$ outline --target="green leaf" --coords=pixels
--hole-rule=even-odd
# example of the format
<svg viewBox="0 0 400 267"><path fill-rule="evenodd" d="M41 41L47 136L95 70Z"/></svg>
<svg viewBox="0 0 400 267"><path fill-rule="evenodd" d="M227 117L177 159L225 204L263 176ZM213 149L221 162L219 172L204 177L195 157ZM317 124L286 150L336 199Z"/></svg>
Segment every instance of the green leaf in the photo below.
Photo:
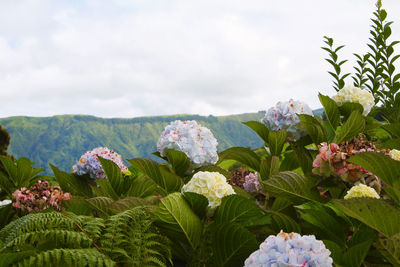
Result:
<svg viewBox="0 0 400 267"><path fill-rule="evenodd" d="M171 172L169 168L167 166L163 165L159 167L162 175L165 180L166 188L166 190L168 193L180 191L183 184L182 178Z"/></svg>
<svg viewBox="0 0 400 267"><path fill-rule="evenodd" d="M271 214L273 223L271 224L271 228L276 232L280 232L280 230L282 230L289 233L289 232L293 232L300 233L301 231L300 225L292 218L283 213L275 211L269 210L265 211L269 214Z"/></svg>
<svg viewBox="0 0 400 267"><path fill-rule="evenodd" d="M318 230L318 236L324 239L329 239L342 246L345 246L347 235L344 230L345 225L343 223L330 209L319 203L315 202L308 202L296 207L300 214L302 219L313 225L316 229L314 231Z"/></svg>
<svg viewBox="0 0 400 267"><path fill-rule="evenodd" d="M322 122L322 119L318 117L311 116L306 114L299 114L298 116L301 121L301 125L305 128L307 132L310 136L314 143L314 144L318 145L323 142L328 140L327 134Z"/></svg>
<svg viewBox="0 0 400 267"><path fill-rule="evenodd" d="M388 132L392 137L393 138L400 138L400 123L392 123L390 124L385 124L381 126L384 130Z"/></svg>
<svg viewBox="0 0 400 267"><path fill-rule="evenodd" d="M200 171L207 172L205 171L212 172L218 172L223 175L228 179L230 179L231 175L228 171L218 166L214 165L210 165L208 166L204 166L199 168L194 171L196 172L192 174L194 175L196 173Z"/></svg>
<svg viewBox="0 0 400 267"><path fill-rule="evenodd" d="M0 171L0 189L5 192L9 195L10 195L16 190L16 186L4 173Z"/></svg>
<svg viewBox="0 0 400 267"><path fill-rule="evenodd" d="M281 153L285 143L286 142L287 134L285 130L281 130L277 131L270 131L268 137L268 144L270 151L271 155L280 156Z"/></svg>
<svg viewBox="0 0 400 267"><path fill-rule="evenodd" d="M333 200L336 205L348 216L352 217L362 222L372 228L382 233L386 236L389 237L400 232L400 213L397 209L386 202L382 200L378 199L368 198L356 198L358 199L338 200Z"/></svg>
<svg viewBox="0 0 400 267"><path fill-rule="evenodd" d="M219 160L217 164L217 165L221 163L223 161L227 159L232 159L244 164L257 171L259 171L261 161L259 157L255 152L248 148L240 147L232 147L220 153L219 154Z"/></svg>
<svg viewBox="0 0 400 267"><path fill-rule="evenodd" d="M50 166L55 176L55 178L63 191L71 193L74 196L79 196L92 197L93 193L91 188L86 180L82 177L80 177L76 175L67 173L60 170L55 166L50 164Z"/></svg>
<svg viewBox="0 0 400 267"><path fill-rule="evenodd" d="M13 208L11 203L7 205L0 206L0 229L1 229L11 221L11 220L14 216ZM0 247L1 249L1 244Z"/></svg>
<svg viewBox="0 0 400 267"><path fill-rule="evenodd" d="M80 197L74 196L74 197L68 200L63 201L62 203L63 209L64 207L66 211L71 212L77 215L83 215L92 216L93 214L93 210L99 211L101 214L107 216L108 214L102 210L98 210L91 205L91 204L87 202L87 199Z"/></svg>
<svg viewBox="0 0 400 267"><path fill-rule="evenodd" d="M194 250L199 246L202 230L202 225L200 220L192 210L187 202L186 202L181 193L176 192L164 197L155 213L156 221L159 228L173 241L183 244L187 244Z"/></svg>
<svg viewBox="0 0 400 267"><path fill-rule="evenodd" d="M299 163L297 160L296 153L295 155L294 151L289 151L291 152L285 153L283 160L281 162L280 168L278 168L282 171L291 171L300 167Z"/></svg>
<svg viewBox="0 0 400 267"><path fill-rule="evenodd" d="M209 204L208 200L205 196L192 192L184 192L182 193L185 199L190 206L193 211L200 217L198 218L204 218L206 214L208 205Z"/></svg>
<svg viewBox="0 0 400 267"><path fill-rule="evenodd" d="M111 184L107 178L102 178L104 179L97 179L96 182L99 186L99 188L93 188L97 195L100 196L104 196L114 199L112 200L116 200L119 199L119 195L115 191Z"/></svg>
<svg viewBox="0 0 400 267"><path fill-rule="evenodd" d="M111 160L105 159L100 156L99 155L98 159L100 162L107 178L106 178L109 182L113 189L113 191L119 195L120 195L129 188L123 188L124 183L124 179L121 171L119 167Z"/></svg>
<svg viewBox="0 0 400 267"><path fill-rule="evenodd" d="M349 140L364 130L365 126L365 121L361 114L358 110L354 110L351 114L347 120L342 126L339 132L333 142L339 144L340 142Z"/></svg>
<svg viewBox="0 0 400 267"><path fill-rule="evenodd" d="M262 123L257 121L247 121L249 122L244 122L242 123L250 128L259 135L260 138L266 143L268 142L268 138L269 132L268 128Z"/></svg>
<svg viewBox="0 0 400 267"><path fill-rule="evenodd" d="M250 232L242 226L234 223L224 223L216 226L215 233L213 236L212 247L216 266L220 267L225 266L243 266L244 261L253 251L257 250L259 244L256 239L255 235Z"/></svg>
<svg viewBox="0 0 400 267"><path fill-rule="evenodd" d="M281 172L275 175L271 176L271 178L266 181L263 181L264 190L269 193L276 196L281 196L286 197L296 202L313 201L322 201L322 199L318 192L314 187L316 183L316 179L311 177L307 177L297 173L287 171L285 172Z"/></svg>
<svg viewBox="0 0 400 267"><path fill-rule="evenodd" d="M292 148L296 156L301 168L305 174L311 173L312 169L313 158L314 158L311 154L311 152L303 146L300 141L296 141L296 143L292 144L291 145Z"/></svg>
<svg viewBox="0 0 400 267"><path fill-rule="evenodd" d="M372 243L372 239L367 241L363 242L349 248L346 253L343 254L342 261L343 265L351 267L360 267L365 258L369 250Z"/></svg>
<svg viewBox="0 0 400 267"><path fill-rule="evenodd" d="M380 238L375 244L375 245L379 250L384 257L394 266L400 266L400 234L396 234L391 237L387 238Z"/></svg>
<svg viewBox="0 0 400 267"><path fill-rule="evenodd" d="M379 177L383 181L390 186L394 186L399 187L400 185L400 161L397 161L384 154L373 152L364 152L351 157L346 161L359 165L365 169Z"/></svg>
<svg viewBox="0 0 400 267"><path fill-rule="evenodd" d="M168 149L168 151L167 155L168 161L172 166L176 174L180 176L183 176L190 166L190 160L184 152L179 151L171 149Z"/></svg>
<svg viewBox="0 0 400 267"><path fill-rule="evenodd" d="M279 164L280 162L279 157L276 156L272 156L267 159L268 160L263 160L261 161L260 170L261 179L264 180L268 179L270 176L279 172Z"/></svg>
<svg viewBox="0 0 400 267"><path fill-rule="evenodd" d="M344 118L344 120L347 120L350 115L351 115L353 111L358 110L362 115L363 111L363 106L360 104L359 103L345 102L339 108L339 110L341 114Z"/></svg>
<svg viewBox="0 0 400 267"><path fill-rule="evenodd" d="M217 223L238 223L244 226L254 226L254 221L266 214L261 208L256 205L254 201L238 195L234 194L234 195L225 196L222 200L220 205L214 214L214 218Z"/></svg>
<svg viewBox="0 0 400 267"><path fill-rule="evenodd" d="M142 175L133 180L133 181L130 188L129 189L126 194L127 196L131 196L142 197L142 198L164 192L165 194L165 191L159 187L157 185L153 180L146 176Z"/></svg>
<svg viewBox="0 0 400 267"><path fill-rule="evenodd" d="M144 199L136 197L125 197L127 198L120 199L116 201L114 201L107 206L107 209L113 213L113 214L117 214L122 212L126 210L141 206L150 206L154 205L150 202Z"/></svg>

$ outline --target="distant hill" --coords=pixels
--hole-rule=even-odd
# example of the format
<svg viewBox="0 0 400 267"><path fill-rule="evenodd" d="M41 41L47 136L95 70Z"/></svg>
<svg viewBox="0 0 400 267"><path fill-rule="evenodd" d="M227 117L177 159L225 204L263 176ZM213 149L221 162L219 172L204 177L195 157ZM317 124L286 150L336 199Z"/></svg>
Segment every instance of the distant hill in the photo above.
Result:
<svg viewBox="0 0 400 267"><path fill-rule="evenodd" d="M260 138L241 122L253 120L260 120L263 116L263 112L217 117L213 116L183 115L148 117L144 117L129 119L108 119L91 116L77 115L62 115L50 117L12 117L0 119L0 123L10 132L11 140L8 152L17 157L26 157L35 162L35 166L45 168L50 175L49 163L53 164L63 170L68 171L84 152L99 146L105 146L121 154L124 159L129 159L137 157L145 157L156 159L151 153L156 151L156 143L163 130L173 120L195 120L203 126L210 128L219 143L218 148L219 152L231 146L241 146L254 148L262 146Z"/></svg>
<svg viewBox="0 0 400 267"><path fill-rule="evenodd" d="M61 115L50 117L27 117L21 116L4 118L0 119L0 125L4 126L10 133L11 141L8 152L16 157L26 157L35 162L35 166L45 168L47 174L51 174L49 163L50 163L65 171L69 171L83 153L96 147L105 146L121 154L124 159L129 159L139 157L145 157L157 160L159 159L150 153L157 151L156 144L158 139L163 130L173 120L195 120L203 126L209 127L218 141L218 150L221 151L234 146L257 148L262 146L262 141L255 133L241 123L252 120L260 120L266 113L261 112L224 116L213 116L185 115L142 117L130 119L113 118L109 119L83 115ZM322 108L314 111L314 113L321 116Z"/></svg>

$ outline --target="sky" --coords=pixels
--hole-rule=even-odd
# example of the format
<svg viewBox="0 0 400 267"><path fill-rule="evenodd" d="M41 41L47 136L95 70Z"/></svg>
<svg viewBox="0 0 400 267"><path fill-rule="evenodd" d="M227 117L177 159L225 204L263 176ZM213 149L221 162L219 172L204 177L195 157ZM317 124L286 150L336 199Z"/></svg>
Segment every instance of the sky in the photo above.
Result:
<svg viewBox="0 0 400 267"><path fill-rule="evenodd" d="M291 98L306 102L312 109L321 107L317 96L318 92L331 96L335 94L329 74L330 66L324 59L328 54L319 47L324 46L323 36L333 37L336 45L345 45L338 58L350 60L344 66L344 71L351 72L356 60L352 53L366 53L372 13L375 9L375 0L282 0L278 1L260 0L82 0L1 0L0 7L0 117L19 116L49 116L65 114L84 114L102 117L131 117L179 114L224 115L254 112L267 109L280 101L286 101ZM388 21L393 20L391 40L400 40L400 0L383 0L383 6L388 12Z"/></svg>

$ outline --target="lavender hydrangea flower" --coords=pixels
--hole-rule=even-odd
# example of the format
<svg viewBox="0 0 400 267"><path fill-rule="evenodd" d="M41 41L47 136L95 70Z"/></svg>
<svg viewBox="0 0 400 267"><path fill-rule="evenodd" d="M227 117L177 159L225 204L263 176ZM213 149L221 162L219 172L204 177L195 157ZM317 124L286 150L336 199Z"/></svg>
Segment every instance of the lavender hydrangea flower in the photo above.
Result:
<svg viewBox="0 0 400 267"><path fill-rule="evenodd" d="M89 175L91 179L105 178L105 174L102 166L98 158L99 156L107 160L111 160L124 172L128 171L128 169L123 163L121 155L105 147L98 147L90 151L85 152L73 167L73 173L80 175L90 174Z"/></svg>
<svg viewBox="0 0 400 267"><path fill-rule="evenodd" d="M243 185L243 187L247 192L251 193L255 193L259 192L262 188L259 182L257 173L250 172L247 176L244 177L245 181Z"/></svg>
<svg viewBox="0 0 400 267"><path fill-rule="evenodd" d="M284 129L295 138L297 139L305 135L305 131L299 128L297 125L300 121L297 114L302 114L313 115L311 108L306 104L300 101L294 101L292 98L288 101L284 102L278 102L275 107L268 109L265 116L261 121L263 123L267 126L267 128L273 131Z"/></svg>
<svg viewBox="0 0 400 267"><path fill-rule="evenodd" d="M185 153L191 161L194 168L216 163L218 160L217 147L218 143L211 131L207 128L200 125L195 121L183 121L177 120L170 123L164 130L157 143L158 150L163 157L167 156L168 149L174 149Z"/></svg>
<svg viewBox="0 0 400 267"><path fill-rule="evenodd" d="M311 235L307 236L302 236L297 233L290 233L288 234L281 231L277 236L270 235L260 246L260 249L252 253L245 261L245 266L254 267L258 266L273 267L287 267L291 266L308 267L331 267L333 262L332 258L330 256L331 252L327 249L322 241L316 240L315 236Z"/></svg>

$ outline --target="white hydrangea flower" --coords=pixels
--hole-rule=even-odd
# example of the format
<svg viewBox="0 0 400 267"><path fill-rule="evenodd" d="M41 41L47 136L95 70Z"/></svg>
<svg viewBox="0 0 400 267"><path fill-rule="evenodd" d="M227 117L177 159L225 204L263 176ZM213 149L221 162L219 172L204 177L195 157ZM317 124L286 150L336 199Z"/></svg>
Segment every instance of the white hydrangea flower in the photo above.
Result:
<svg viewBox="0 0 400 267"><path fill-rule="evenodd" d="M378 199L380 198L379 194L375 191L375 189L364 184L358 184L360 185L356 185L351 188L344 197L344 199L359 198L367 197L370 198L374 198Z"/></svg>
<svg viewBox="0 0 400 267"><path fill-rule="evenodd" d="M113 161L123 172L128 172L128 168L123 163L121 155L105 147L98 147L90 151L85 152L73 167L73 173L80 175L89 174L92 179L104 178L105 174L102 165L98 159L98 155L99 156L105 159Z"/></svg>
<svg viewBox="0 0 400 267"><path fill-rule="evenodd" d="M261 121L267 126L267 128L273 131L284 129L289 133L290 133L297 139L305 135L305 131L299 128L297 125L300 121L297 114L305 114L313 116L311 108L306 104L300 101L295 101L291 98L289 101L283 102L278 102L275 107L268 109L265 116Z"/></svg>
<svg viewBox="0 0 400 267"><path fill-rule="evenodd" d="M290 233L288 234L281 231L277 236L270 235L260 246L259 250L252 253L245 261L245 266L254 267L264 266L267 267L287 267L291 266L306 267L332 267L333 261L330 256L331 252L327 249L322 241L316 240L315 235L303 236L297 233Z"/></svg>
<svg viewBox="0 0 400 267"><path fill-rule="evenodd" d="M389 154L392 159L400 161L400 151L395 149L392 149L389 153Z"/></svg>
<svg viewBox="0 0 400 267"><path fill-rule="evenodd" d="M0 207L3 206L7 205L13 202L10 200L6 200L8 199L1 201L0 202Z"/></svg>
<svg viewBox="0 0 400 267"><path fill-rule="evenodd" d="M204 172L200 171L195 174L187 184L182 187L182 192L193 192L205 196L208 200L210 209L213 209L220 205L223 197L228 195L235 194L235 193L231 185L227 183L225 176L217 172Z"/></svg>
<svg viewBox="0 0 400 267"><path fill-rule="evenodd" d="M358 103L362 105L364 110L363 113L364 116L367 116L375 104L373 94L368 91L351 85L345 87L338 92L333 98L334 101L340 106L344 104L345 102Z"/></svg>
<svg viewBox="0 0 400 267"><path fill-rule="evenodd" d="M200 125L195 121L183 121L177 120L170 123L164 130L157 143L157 149L163 157L167 156L168 149L174 149L185 153L191 161L194 168L196 168L207 165L214 164L218 161L217 147L218 143L211 131L207 128Z"/></svg>

